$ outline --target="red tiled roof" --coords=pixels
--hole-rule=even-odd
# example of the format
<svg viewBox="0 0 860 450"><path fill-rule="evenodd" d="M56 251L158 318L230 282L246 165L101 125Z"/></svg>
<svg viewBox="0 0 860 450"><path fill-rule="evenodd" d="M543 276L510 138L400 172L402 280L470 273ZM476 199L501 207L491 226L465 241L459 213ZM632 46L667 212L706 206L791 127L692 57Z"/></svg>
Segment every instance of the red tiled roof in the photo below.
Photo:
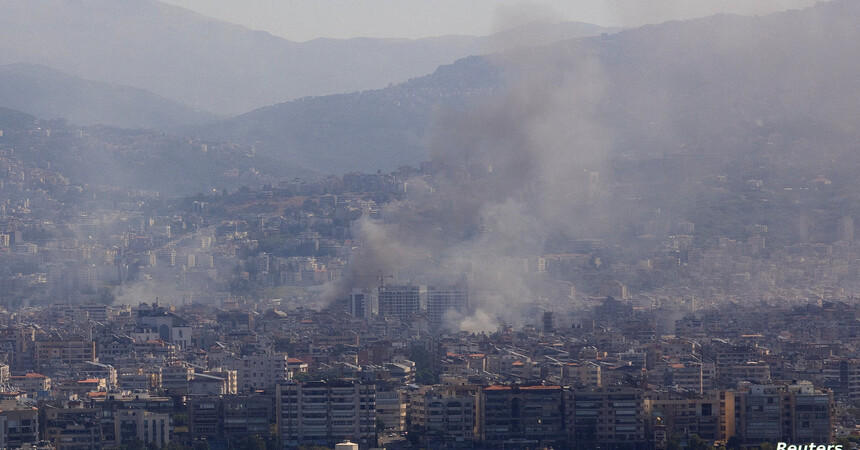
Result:
<svg viewBox="0 0 860 450"><path fill-rule="evenodd" d="M13 376L10 378L15 378L19 379L24 378L47 378L46 376L41 374L35 373L28 373L23 376Z"/></svg>

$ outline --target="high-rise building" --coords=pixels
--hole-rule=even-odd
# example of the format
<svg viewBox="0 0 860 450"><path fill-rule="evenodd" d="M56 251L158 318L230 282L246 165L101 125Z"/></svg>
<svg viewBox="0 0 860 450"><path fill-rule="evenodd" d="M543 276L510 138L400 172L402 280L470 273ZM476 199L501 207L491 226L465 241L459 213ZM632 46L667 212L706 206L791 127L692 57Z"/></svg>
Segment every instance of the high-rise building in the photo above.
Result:
<svg viewBox="0 0 860 450"><path fill-rule="evenodd" d="M645 420L643 392L638 389L623 387L605 387L576 390L567 390L565 394L565 412L569 439L588 448L642 448L645 443Z"/></svg>
<svg viewBox="0 0 860 450"><path fill-rule="evenodd" d="M555 327L554 319L554 315L552 311L544 311L542 318L542 325L543 331L547 333L551 333L554 331Z"/></svg>
<svg viewBox="0 0 860 450"><path fill-rule="evenodd" d="M36 444L39 439L39 410L31 405L19 404L17 400L10 399L0 401L0 445L3 448L19 448L26 444Z"/></svg>
<svg viewBox="0 0 860 450"><path fill-rule="evenodd" d="M188 430L191 438L197 440L202 439L213 440L220 437L220 431L223 426L223 410L222 399L216 397L201 396L197 397L190 397L187 403Z"/></svg>
<svg viewBox="0 0 860 450"><path fill-rule="evenodd" d="M478 437L485 445L494 448L505 448L512 445L520 447L556 446L563 447L566 440L562 386L489 386L479 391L478 400L478 419L477 423Z"/></svg>
<svg viewBox="0 0 860 450"><path fill-rule="evenodd" d="M721 425L720 406L720 395L716 391L704 396L693 396L678 392L650 392L644 400L646 415L650 420L666 426L669 435L681 435L685 436L696 435L705 440L711 442L728 439Z"/></svg>
<svg viewBox="0 0 860 450"><path fill-rule="evenodd" d="M711 387L711 375L708 371L712 368L712 364L706 368L705 364L698 361L682 361L658 366L657 371L662 373L662 377L661 384L665 386L672 386L676 389L684 391L694 392L700 395L703 394L705 389Z"/></svg>
<svg viewBox="0 0 860 450"><path fill-rule="evenodd" d="M62 365L73 365L95 360L96 355L94 342L81 336L71 336L65 339L59 338L41 340L36 342L35 355L36 366L38 370L42 370L47 367L54 367Z"/></svg>
<svg viewBox="0 0 860 450"><path fill-rule="evenodd" d="M469 304L468 297L468 293L465 286L448 286L444 287L428 287L426 293L426 306L430 325L436 329L445 328L448 314L465 315L468 311Z"/></svg>
<svg viewBox="0 0 860 450"><path fill-rule="evenodd" d="M797 218L796 226L798 241L800 243L808 243L810 239L811 219L807 216L801 216Z"/></svg>
<svg viewBox="0 0 860 450"><path fill-rule="evenodd" d="M404 391L394 389L394 390L376 392L376 410L377 420L384 424L386 430L399 432L405 431L406 421L406 405Z"/></svg>
<svg viewBox="0 0 860 450"><path fill-rule="evenodd" d="M860 360L854 359L831 359L824 362L822 366L822 375L824 387L833 390L834 395L848 398L854 401L860 398Z"/></svg>
<svg viewBox="0 0 860 450"><path fill-rule="evenodd" d="M212 442L219 440L233 441L238 440L247 435L267 436L271 425L270 420L273 415L273 399L268 396L231 396L222 397L208 396L195 396L189 397L188 406L188 428L192 439L199 440L203 439Z"/></svg>
<svg viewBox="0 0 860 450"><path fill-rule="evenodd" d="M421 310L422 298L426 292L425 287L409 284L407 285L383 285L378 287L378 305L379 315L384 316L395 316L403 320L407 320L411 315L416 314Z"/></svg>
<svg viewBox="0 0 860 450"><path fill-rule="evenodd" d="M831 442L833 438L833 391L815 389L811 383L804 382L786 386L768 385L752 385L747 388L734 393L735 434L747 445L756 445L767 441L776 442ZM727 392L727 396L733 393Z"/></svg>
<svg viewBox="0 0 860 450"><path fill-rule="evenodd" d="M370 289L354 288L350 294L349 300L350 314L358 318L370 319L378 310L378 306L376 303L376 299Z"/></svg>
<svg viewBox="0 0 860 450"><path fill-rule="evenodd" d="M374 444L376 429L375 385L342 380L327 381L318 381L303 383L287 383L279 384L276 389L277 427L283 448L294 448L299 445L319 445L332 447L337 443L348 439L365 447Z"/></svg>
<svg viewBox="0 0 860 450"><path fill-rule="evenodd" d="M412 399L412 428L426 437L428 446L434 448L454 444L469 446L473 443L475 436L474 432L476 416L476 396L467 392L458 392L454 390L443 390L438 388L426 390Z"/></svg>
<svg viewBox="0 0 860 450"><path fill-rule="evenodd" d="M100 418L102 411L98 408L84 408L80 402L69 402L68 407L45 407L45 432L43 439L49 441L58 450L74 450L99 448L102 443L100 429L101 425Z"/></svg>
<svg viewBox="0 0 860 450"><path fill-rule="evenodd" d="M839 241L852 242L854 239L854 222L851 217L845 216L837 221L837 240Z"/></svg>
<svg viewBox="0 0 860 450"><path fill-rule="evenodd" d="M242 359L242 365L238 373L238 386L241 391L245 392L255 389L265 389L270 388L279 383L291 380L292 374L289 369L289 359L287 353L274 353L270 354L244 355Z"/></svg>
<svg viewBox="0 0 860 450"><path fill-rule="evenodd" d="M172 432L171 415L167 413L161 413L138 409L124 409L114 413L114 433L116 445L127 445L134 441L138 441L147 444L154 444L159 447L164 447L169 443Z"/></svg>

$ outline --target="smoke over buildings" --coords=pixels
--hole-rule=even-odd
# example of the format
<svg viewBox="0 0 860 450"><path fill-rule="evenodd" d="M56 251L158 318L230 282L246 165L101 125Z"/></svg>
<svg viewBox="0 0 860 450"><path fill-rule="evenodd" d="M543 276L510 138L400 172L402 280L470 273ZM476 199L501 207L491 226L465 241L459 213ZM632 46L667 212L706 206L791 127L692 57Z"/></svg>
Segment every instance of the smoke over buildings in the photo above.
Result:
<svg viewBox="0 0 860 450"><path fill-rule="evenodd" d="M585 238L606 227L601 210L597 181L613 142L595 112L604 94L602 64L584 52L564 46L538 50L523 47L495 57L513 78L504 96L487 99L462 110L438 111L428 139L431 149L432 178L410 182L406 199L384 213L381 220L364 219L358 222L357 237L362 247L355 253L344 285L371 286L380 275L422 284L443 283L452 284L467 279L473 309L467 316L449 317L455 327L471 330L493 330L500 320L513 324L532 319L523 315L537 295L523 275L523 260L554 251L546 246L550 237Z"/></svg>

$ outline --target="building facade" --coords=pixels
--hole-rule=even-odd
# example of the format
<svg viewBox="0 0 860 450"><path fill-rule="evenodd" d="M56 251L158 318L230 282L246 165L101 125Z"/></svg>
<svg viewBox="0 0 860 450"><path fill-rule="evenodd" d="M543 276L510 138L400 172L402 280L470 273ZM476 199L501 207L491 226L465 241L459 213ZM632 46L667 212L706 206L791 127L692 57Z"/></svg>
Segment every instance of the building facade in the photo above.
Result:
<svg viewBox="0 0 860 450"><path fill-rule="evenodd" d="M380 316L394 316L406 321L411 316L418 313L421 309L422 299L426 292L425 288L415 285L384 285L378 287L378 311Z"/></svg>
<svg viewBox="0 0 860 450"><path fill-rule="evenodd" d="M478 402L478 438L485 445L499 448L507 446L562 446L566 439L564 412L564 392L561 386L489 386L479 391Z"/></svg>
<svg viewBox="0 0 860 450"><path fill-rule="evenodd" d="M284 449L293 448L299 445L311 445L332 446L345 440L350 440L359 444L363 447L375 445L376 425L375 385L339 380L327 382L319 381L303 383L281 383L276 388L276 406L277 426Z"/></svg>

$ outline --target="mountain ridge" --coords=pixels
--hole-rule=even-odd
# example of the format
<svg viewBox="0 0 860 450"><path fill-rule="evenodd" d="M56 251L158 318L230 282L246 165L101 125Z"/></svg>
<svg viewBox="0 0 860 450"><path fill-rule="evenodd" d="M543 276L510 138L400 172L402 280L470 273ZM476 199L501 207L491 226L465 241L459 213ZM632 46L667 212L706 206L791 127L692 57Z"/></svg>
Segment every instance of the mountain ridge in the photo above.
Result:
<svg viewBox="0 0 860 450"><path fill-rule="evenodd" d="M614 152L656 153L717 147L730 140L731 130L742 124L808 121L834 125L850 131L852 118L860 116L860 82L855 75L860 69L860 54L852 50L860 34L852 24L860 19L860 7L845 0L835 0L802 10L750 17L723 14L699 19L669 22L616 33L515 50L490 57L471 57L440 68L432 74L376 91L312 98L279 104L228 119L201 132L212 132L222 139L248 143L270 156L301 161L303 165L320 171L389 170L403 164L414 164L428 157L427 132L435 111L478 101L483 97L502 93L508 80L530 76L530 72L557 64L561 79L581 69L583 64L596 63L602 92L590 117L608 130ZM499 73L487 78L471 80L470 70ZM366 129L372 132L355 138L355 129ZM505 60L517 62L502 68Z"/></svg>
<svg viewBox="0 0 860 450"><path fill-rule="evenodd" d="M224 115L245 113L256 108L298 98L374 89L430 73L439 66L480 51L483 39L475 37L449 36L438 39L395 41L367 39L343 40L322 39L299 43L204 16L200 14L153 0L135 0L120 2L109 0L33 0L26 2L0 0L0 49L0 64L26 63L43 65L81 78L139 88L182 104Z"/></svg>
<svg viewBox="0 0 860 450"><path fill-rule="evenodd" d="M168 129L185 126L201 125L219 119L215 115L190 108L141 89L83 79L43 66L23 63L0 66L0 106L24 112L45 119L62 118L81 126L100 124L128 128L153 128Z"/></svg>

